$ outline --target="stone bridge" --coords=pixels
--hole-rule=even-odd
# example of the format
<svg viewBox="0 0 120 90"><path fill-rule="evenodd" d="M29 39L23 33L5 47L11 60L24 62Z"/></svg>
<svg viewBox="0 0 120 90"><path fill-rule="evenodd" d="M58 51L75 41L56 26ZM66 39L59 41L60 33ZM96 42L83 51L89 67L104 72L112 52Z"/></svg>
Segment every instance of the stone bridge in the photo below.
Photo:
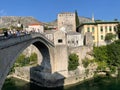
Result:
<svg viewBox="0 0 120 90"><path fill-rule="evenodd" d="M22 35L17 37L5 39L1 39L0 42L0 89L1 89L8 74L11 68L15 62L17 57L22 53L24 49L25 49L30 45L32 44L37 47L37 48L40 52L41 53L43 58L42 59L42 64L38 66L31 68L30 69L30 79L34 81L43 85L44 86L52 87L53 86L60 86L64 84L64 78L67 77L68 69L67 71L68 63L67 46L65 45L56 45L55 47L54 43L47 39L43 34L37 33L36 34L32 34ZM58 81L59 79L59 83Z"/></svg>

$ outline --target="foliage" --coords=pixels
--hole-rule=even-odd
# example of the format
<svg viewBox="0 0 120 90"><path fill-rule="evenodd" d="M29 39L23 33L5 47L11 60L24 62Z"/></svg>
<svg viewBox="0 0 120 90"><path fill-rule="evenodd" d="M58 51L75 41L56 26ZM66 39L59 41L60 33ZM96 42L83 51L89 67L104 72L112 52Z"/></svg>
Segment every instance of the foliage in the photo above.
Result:
<svg viewBox="0 0 120 90"><path fill-rule="evenodd" d="M108 56L107 51L108 53L107 48L106 46L103 46L99 47L94 47L94 51L93 49L95 59L98 63L100 60L100 62L104 61L107 62L108 58Z"/></svg>
<svg viewBox="0 0 120 90"><path fill-rule="evenodd" d="M80 24L79 22L79 18L78 15L77 11L76 9L75 13L76 25L77 28Z"/></svg>
<svg viewBox="0 0 120 90"><path fill-rule="evenodd" d="M82 59L82 63L85 69L86 68L87 68L89 64L94 62L93 58L92 60L91 60L87 58L86 57L83 61Z"/></svg>
<svg viewBox="0 0 120 90"><path fill-rule="evenodd" d="M110 69L111 73L115 73L116 71L116 67L115 66L111 66Z"/></svg>
<svg viewBox="0 0 120 90"><path fill-rule="evenodd" d="M106 70L107 66L108 66L106 62L102 61L103 62L98 62L98 65L97 70L104 71Z"/></svg>
<svg viewBox="0 0 120 90"><path fill-rule="evenodd" d="M114 66L119 66L120 64L120 44L116 44L119 42L115 43L117 42L113 43L109 45L107 45L108 54L109 58L108 56L109 60L108 58L108 64Z"/></svg>
<svg viewBox="0 0 120 90"><path fill-rule="evenodd" d="M120 23L118 23L117 28L117 29L116 33L120 33Z"/></svg>
<svg viewBox="0 0 120 90"><path fill-rule="evenodd" d="M110 42L117 36L112 33L107 33L105 37L105 41L106 41Z"/></svg>
<svg viewBox="0 0 120 90"><path fill-rule="evenodd" d="M24 54L20 54L18 58L17 58L15 63L11 69L12 70L8 73L10 74L14 72L15 71L15 67L20 67L30 65L36 64L37 62L37 54L35 53L31 53L30 57L26 57Z"/></svg>
<svg viewBox="0 0 120 90"><path fill-rule="evenodd" d="M21 27L14 26L10 26L10 30L11 29L14 30L12 29L19 30L23 30L23 24L21 24Z"/></svg>
<svg viewBox="0 0 120 90"><path fill-rule="evenodd" d="M118 36L119 40L120 38L120 23L118 23L117 27L116 25L117 29L116 32Z"/></svg>
<svg viewBox="0 0 120 90"><path fill-rule="evenodd" d="M82 60L82 63L85 68L87 68L89 64L89 62L88 58L84 58L86 59Z"/></svg>
<svg viewBox="0 0 120 90"><path fill-rule="evenodd" d="M79 64L78 60L79 62L79 58L78 55L77 55L74 53L73 53L69 55L69 59L68 64L69 62L68 69L69 70L75 70Z"/></svg>
<svg viewBox="0 0 120 90"><path fill-rule="evenodd" d="M98 68L99 70L103 70L108 67L109 67L109 68L111 72L115 72L117 66L118 68L120 65L120 40L118 40L108 45L99 47L94 47L94 51L93 49L94 53L94 56L97 63L98 61Z"/></svg>
<svg viewBox="0 0 120 90"><path fill-rule="evenodd" d="M22 54L18 57L16 61L15 66L20 66L18 67L29 65L32 63L33 64L37 63L37 54L35 53L33 53L29 56L31 57L26 57L26 56Z"/></svg>
<svg viewBox="0 0 120 90"><path fill-rule="evenodd" d="M0 28L0 30L4 31L8 30L8 28Z"/></svg>
<svg viewBox="0 0 120 90"><path fill-rule="evenodd" d="M37 63L37 54L36 53L32 53L30 57L30 62L35 63Z"/></svg>

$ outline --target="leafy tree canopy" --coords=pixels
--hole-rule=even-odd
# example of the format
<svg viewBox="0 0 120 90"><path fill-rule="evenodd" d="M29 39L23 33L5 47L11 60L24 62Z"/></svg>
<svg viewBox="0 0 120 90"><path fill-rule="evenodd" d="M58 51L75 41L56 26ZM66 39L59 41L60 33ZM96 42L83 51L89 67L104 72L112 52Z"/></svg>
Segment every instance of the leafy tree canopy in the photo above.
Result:
<svg viewBox="0 0 120 90"><path fill-rule="evenodd" d="M78 63L79 59L78 55L77 55L74 53L73 53L69 55L69 59L68 64L69 62L68 69L69 70L73 70L77 69L78 64L79 66L79 61Z"/></svg>
<svg viewBox="0 0 120 90"><path fill-rule="evenodd" d="M107 33L105 37L105 41L106 41L110 42L117 36L112 33Z"/></svg>

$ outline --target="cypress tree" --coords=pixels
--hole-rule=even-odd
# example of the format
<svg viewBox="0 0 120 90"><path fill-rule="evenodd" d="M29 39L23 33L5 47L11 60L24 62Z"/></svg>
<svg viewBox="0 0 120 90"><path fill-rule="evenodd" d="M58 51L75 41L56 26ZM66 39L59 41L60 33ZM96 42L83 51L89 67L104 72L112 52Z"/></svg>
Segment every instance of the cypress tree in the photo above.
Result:
<svg viewBox="0 0 120 90"><path fill-rule="evenodd" d="M75 15L76 23L76 27L78 27L80 23L79 24L79 19L78 14L76 9L75 11Z"/></svg>

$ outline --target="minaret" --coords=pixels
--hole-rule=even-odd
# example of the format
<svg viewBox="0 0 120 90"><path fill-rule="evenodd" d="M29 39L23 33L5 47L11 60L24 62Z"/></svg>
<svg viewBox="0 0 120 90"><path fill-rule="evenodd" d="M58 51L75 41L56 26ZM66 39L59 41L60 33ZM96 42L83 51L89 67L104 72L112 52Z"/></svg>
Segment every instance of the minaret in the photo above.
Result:
<svg viewBox="0 0 120 90"><path fill-rule="evenodd" d="M92 22L95 22L94 18L94 14L92 14Z"/></svg>

